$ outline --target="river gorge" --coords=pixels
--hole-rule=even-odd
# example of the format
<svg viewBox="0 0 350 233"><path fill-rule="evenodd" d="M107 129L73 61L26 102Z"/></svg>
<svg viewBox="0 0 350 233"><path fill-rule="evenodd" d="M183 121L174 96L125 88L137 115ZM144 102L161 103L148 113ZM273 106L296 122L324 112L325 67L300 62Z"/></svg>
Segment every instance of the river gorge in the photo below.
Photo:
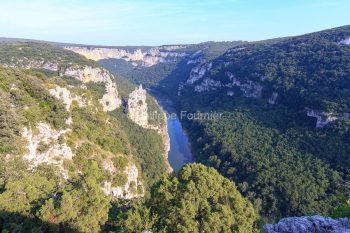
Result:
<svg viewBox="0 0 350 233"><path fill-rule="evenodd" d="M167 117L167 124L168 132L170 139L170 150L168 153L168 161L170 165L175 172L179 170L185 164L193 162L192 154L188 137L184 129L181 124L181 122L176 112L173 102L168 98L157 93L157 94L151 93L157 100L159 104L166 113Z"/></svg>

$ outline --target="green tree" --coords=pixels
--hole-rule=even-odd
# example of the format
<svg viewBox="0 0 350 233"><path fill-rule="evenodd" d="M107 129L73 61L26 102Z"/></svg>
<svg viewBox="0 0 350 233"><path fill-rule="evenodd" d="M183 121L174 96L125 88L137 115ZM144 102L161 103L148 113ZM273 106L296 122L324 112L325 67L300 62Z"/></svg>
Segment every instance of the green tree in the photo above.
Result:
<svg viewBox="0 0 350 233"><path fill-rule="evenodd" d="M89 169L80 179L76 181L69 187L65 188L62 194L59 198L53 198L49 199L39 212L39 217L45 222L57 225L67 226L80 232L99 232L102 225L105 224L108 219L108 212L111 206L110 203L110 198L105 195L101 188L99 181L101 177L101 173L96 162L91 162Z"/></svg>
<svg viewBox="0 0 350 233"><path fill-rule="evenodd" d="M250 203L245 199L241 195L237 190L235 184L222 176L214 169L198 164L191 164L184 167L180 170L178 174L162 180L158 184L153 187L148 205L150 206L151 214L157 217L154 225L153 230L157 232L245 232L249 233L257 231L256 225L258 218L257 214Z"/></svg>
<svg viewBox="0 0 350 233"><path fill-rule="evenodd" d="M347 202L343 204L338 206L338 207L333 210L332 217L335 218L347 217L350 218L350 198L346 201Z"/></svg>

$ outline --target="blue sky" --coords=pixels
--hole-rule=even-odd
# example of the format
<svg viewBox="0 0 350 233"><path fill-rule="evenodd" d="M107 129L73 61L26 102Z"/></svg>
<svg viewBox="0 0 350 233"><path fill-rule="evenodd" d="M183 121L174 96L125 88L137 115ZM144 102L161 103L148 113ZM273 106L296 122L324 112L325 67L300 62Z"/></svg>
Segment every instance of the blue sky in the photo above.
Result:
<svg viewBox="0 0 350 233"><path fill-rule="evenodd" d="M107 45L153 45L187 43L195 43L207 41L258 40L284 36L297 35L314 31L350 24L350 0L344 0L123 0L84 0L0 0L0 37L9 37L39 39L51 41Z"/></svg>

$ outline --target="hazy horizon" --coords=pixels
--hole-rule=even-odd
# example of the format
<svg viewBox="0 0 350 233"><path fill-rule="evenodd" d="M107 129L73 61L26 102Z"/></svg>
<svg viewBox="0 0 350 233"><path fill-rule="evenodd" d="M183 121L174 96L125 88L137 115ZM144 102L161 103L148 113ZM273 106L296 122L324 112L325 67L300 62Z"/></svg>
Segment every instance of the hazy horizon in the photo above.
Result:
<svg viewBox="0 0 350 233"><path fill-rule="evenodd" d="M152 0L110 1L112 0L98 1L92 0L86 1L78 0L74 1L58 0L49 1L37 0L5 0L0 3L0 37L32 39L64 43L110 46L153 46L169 44L193 44L210 41L233 41L238 40L253 41L290 36L294 36L336 27L348 25L348 14L347 10L350 6L350 2L345 0L336 0L282 1L270 0L262 2L257 0L244 1L240 0L213 0L193 1L189 2L184 0L175 1L165 0L158 1Z"/></svg>

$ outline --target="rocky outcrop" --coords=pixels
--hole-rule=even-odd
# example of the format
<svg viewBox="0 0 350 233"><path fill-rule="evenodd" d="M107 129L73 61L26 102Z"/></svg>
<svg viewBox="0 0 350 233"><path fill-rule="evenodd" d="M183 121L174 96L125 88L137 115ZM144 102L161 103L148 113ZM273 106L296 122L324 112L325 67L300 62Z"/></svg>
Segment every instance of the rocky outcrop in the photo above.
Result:
<svg viewBox="0 0 350 233"><path fill-rule="evenodd" d="M212 79L208 78L205 78L201 83L200 85L196 85L195 88L195 92L201 92L213 90L217 90L216 89L221 87L222 85L220 81L216 81Z"/></svg>
<svg viewBox="0 0 350 233"><path fill-rule="evenodd" d="M80 54L89 59L97 61L99 60L111 58L122 59L124 59L128 61L138 61L143 59L143 52L139 49L133 50L135 51L130 51L122 49L104 48L97 48L99 47L91 48L86 47L68 46L70 47L65 47L65 49L70 50L76 53Z"/></svg>
<svg viewBox="0 0 350 233"><path fill-rule="evenodd" d="M164 62L168 62L176 60L176 58L185 56L188 54L174 51L174 50L182 48L182 46L168 46L154 47L143 51L140 49L131 50L116 48L83 47L73 46L65 47L65 49L78 53L84 56L89 59L97 61L99 60L112 58L117 59L121 59L132 62L141 61L142 66L148 67ZM137 63L133 63L133 65L137 66Z"/></svg>
<svg viewBox="0 0 350 233"><path fill-rule="evenodd" d="M142 85L141 85L129 94L128 105L128 115L131 120L142 127L148 129L154 130L161 136L163 144L164 158L167 163L168 171L170 172L173 170L168 162L168 153L170 150L170 140L167 129L167 117L164 111L158 106L162 113L155 112L158 118L158 114L162 114L164 121L159 125L153 125L149 123L148 107L146 102L147 98L147 94L146 90L142 88Z"/></svg>
<svg viewBox="0 0 350 233"><path fill-rule="evenodd" d="M195 85L194 90L196 92L201 92L208 91L217 90L221 88L228 88L230 89L237 86L245 97L250 97L257 98L261 96L262 94L263 87L259 83L251 81L252 80L246 80L243 82L237 79L231 72L227 72L226 75L228 78L229 82L227 83L212 79L208 77L203 79L200 83L200 84ZM191 77L191 78L192 79L187 81L187 85L192 84L192 82L196 82L197 81L203 77L205 73L205 69L202 68L197 74ZM233 90L228 90L227 93L229 96L233 96L234 94ZM277 98L277 95L272 97Z"/></svg>
<svg viewBox="0 0 350 233"><path fill-rule="evenodd" d="M192 64L203 63L205 61L204 56L204 54L202 50L198 50L198 51L192 54L189 58L187 62L187 64Z"/></svg>
<svg viewBox="0 0 350 233"><path fill-rule="evenodd" d="M148 109L146 101L146 90L143 89L141 84L139 87L129 94L128 105L128 115L131 120L137 124L145 128L149 128L148 121Z"/></svg>
<svg viewBox="0 0 350 233"><path fill-rule="evenodd" d="M73 156L74 156L70 147L65 143L59 140L59 138L64 138L66 133L70 131L70 129L60 130L62 131L57 131L51 128L48 124L44 123L39 123L36 127L34 131L30 128L25 127L22 131L22 136L28 141L27 148L27 152L23 158L28 160L35 166L44 163L51 164L55 165L60 168L64 177L67 177L68 173L64 168L63 165L64 160L71 160Z"/></svg>
<svg viewBox="0 0 350 233"><path fill-rule="evenodd" d="M186 82L186 84L190 85L199 80L202 79L207 72L210 71L211 67L212 67L212 63L210 62L211 63L206 63L198 65L191 69L190 75Z"/></svg>
<svg viewBox="0 0 350 233"><path fill-rule="evenodd" d="M344 39L339 42L341 44L346 45L350 45L350 37L345 39Z"/></svg>
<svg viewBox="0 0 350 233"><path fill-rule="evenodd" d="M168 132L167 116L164 110L162 110L163 118L165 122L164 123L161 127L157 127L156 129L157 131L160 135L162 139L163 148L164 154L164 156L163 156L166 162L167 166L167 170L169 173L173 171L173 170L168 161L168 154L170 150L170 138Z"/></svg>
<svg viewBox="0 0 350 233"><path fill-rule="evenodd" d="M159 47L161 48L161 49L169 51L181 49L183 49L187 47L186 45L164 45Z"/></svg>
<svg viewBox="0 0 350 233"><path fill-rule="evenodd" d="M114 80L114 76L104 69L99 67L83 66L73 65L63 69L60 68L59 64L39 59L40 60L31 60L25 57L19 59L13 59L13 61L8 64L0 64L5 68L11 68L34 69L43 69L51 71L56 72L61 76L70 76L75 78L85 83L93 82L98 83L98 82L105 83L105 88L106 92L100 100L99 100L102 106L104 111L112 111L120 107L121 103L121 100L118 95L117 86Z"/></svg>
<svg viewBox="0 0 350 233"><path fill-rule="evenodd" d="M133 164L129 163L127 167L124 169L123 173L127 175L127 179L126 184L120 187L113 187L111 182L106 181L103 186L103 190L107 195L111 195L116 198L131 199L141 197L144 195L144 192L142 184L139 180L139 175L137 167ZM109 168L105 169L113 172L114 167L107 169Z"/></svg>
<svg viewBox="0 0 350 233"><path fill-rule="evenodd" d="M64 75L74 77L84 83L93 82L100 82L105 83L105 88L106 92L100 100L99 100L102 106L104 111L113 111L121 106L121 100L118 95L117 87L115 82L113 82L113 77L107 70L100 68L94 68L89 66L85 66L82 68L76 66L74 67L70 67L65 70Z"/></svg>
<svg viewBox="0 0 350 233"><path fill-rule="evenodd" d="M243 82L236 78L234 74L230 72L226 72L226 76L228 77L229 82L222 86L224 86L228 88L239 87L239 88L245 97L252 97L257 98L261 96L263 88L262 85L256 82L250 80L246 80Z"/></svg>
<svg viewBox="0 0 350 233"><path fill-rule="evenodd" d="M68 89L64 87L57 86L53 89L49 89L49 93L56 98L60 100L62 100L65 105L67 111L70 113L70 109L73 102L73 101L77 102L78 106L80 107L84 107L88 105L89 104L85 102L81 96L73 95L71 93ZM70 125L72 122L72 118L70 115L69 117L66 121L66 124Z"/></svg>
<svg viewBox="0 0 350 233"><path fill-rule="evenodd" d="M317 119L316 124L316 128L321 128L335 121L340 120L349 120L350 118L350 114L348 113L339 114L322 112L316 111L311 109L307 109L307 116L316 118Z"/></svg>
<svg viewBox="0 0 350 233"><path fill-rule="evenodd" d="M64 161L73 159L74 155L71 148L64 142L67 133L71 131L70 129L66 129L58 131L54 130L47 123L39 123L34 130L26 127L22 130L22 135L27 141L27 153L22 157L31 162L31 166L35 167L41 164L50 164L58 167L62 175L65 179L69 179L68 172L64 166ZM127 176L127 180L126 184L120 187L112 187L112 182L105 182L102 188L107 195L111 195L116 198L130 199L143 196L144 192L143 188L137 168L134 163L129 162L126 168L122 172ZM112 162L108 163L106 158L104 169L114 175L116 171Z"/></svg>
<svg viewBox="0 0 350 233"><path fill-rule="evenodd" d="M281 220L276 224L268 224L264 226L263 233L350 233L350 218L344 218L334 219L326 217L318 216L304 216L302 217L294 217L286 218Z"/></svg>
<svg viewBox="0 0 350 233"><path fill-rule="evenodd" d="M31 69L44 69L49 71L58 72L59 68L58 64L57 63L53 63L49 61L45 61L44 59L35 59L35 60L27 58L28 57L22 57L17 59L13 58L11 60L9 63L3 63L0 65L4 68L12 68Z"/></svg>

